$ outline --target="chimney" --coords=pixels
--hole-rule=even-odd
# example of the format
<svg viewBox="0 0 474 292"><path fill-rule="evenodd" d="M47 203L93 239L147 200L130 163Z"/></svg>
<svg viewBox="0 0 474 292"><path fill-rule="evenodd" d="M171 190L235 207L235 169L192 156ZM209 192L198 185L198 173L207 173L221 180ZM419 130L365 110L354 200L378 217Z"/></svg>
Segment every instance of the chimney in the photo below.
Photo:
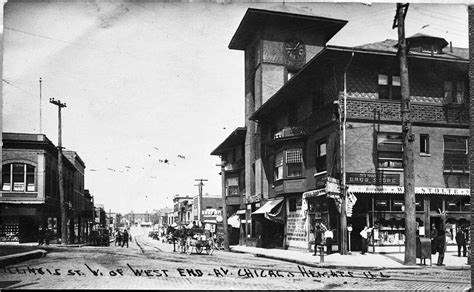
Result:
<svg viewBox="0 0 474 292"><path fill-rule="evenodd" d="M452 47L452 41L450 41L450 53L452 53L453 52Z"/></svg>

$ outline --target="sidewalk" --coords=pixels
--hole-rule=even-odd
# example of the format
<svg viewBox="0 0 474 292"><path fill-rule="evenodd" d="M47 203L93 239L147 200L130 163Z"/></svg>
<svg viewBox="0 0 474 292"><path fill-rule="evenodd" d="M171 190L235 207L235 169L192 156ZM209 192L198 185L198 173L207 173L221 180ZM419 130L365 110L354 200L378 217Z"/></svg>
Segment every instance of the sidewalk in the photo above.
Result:
<svg viewBox="0 0 474 292"><path fill-rule="evenodd" d="M429 268L459 270L468 270L472 267L467 264L467 257L457 257L457 252L446 252L444 261L445 266L440 267L436 265L437 261L438 255L432 255L432 267L428 258L425 265L420 265L420 259L416 260L417 265L413 266L407 266L403 265L404 257L404 253L392 253L388 254L370 253L363 255L358 252L353 252L349 255L342 255L338 253L334 253L329 255L324 254L324 262L320 262L320 255L313 256L311 252L290 250L274 249L270 249L242 246L230 246L231 251L250 254L257 256L273 259L291 262L304 265L316 267L335 268L349 268L372 269L420 269Z"/></svg>

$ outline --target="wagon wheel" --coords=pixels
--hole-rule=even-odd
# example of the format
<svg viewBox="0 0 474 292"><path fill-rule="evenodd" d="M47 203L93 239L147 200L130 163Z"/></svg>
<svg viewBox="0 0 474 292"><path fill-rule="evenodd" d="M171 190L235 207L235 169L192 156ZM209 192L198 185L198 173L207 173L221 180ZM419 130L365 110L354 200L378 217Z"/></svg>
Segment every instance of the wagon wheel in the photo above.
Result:
<svg viewBox="0 0 474 292"><path fill-rule="evenodd" d="M199 245L199 246L194 247L196 248L196 252L198 253L202 253L203 248L201 248L203 247Z"/></svg>

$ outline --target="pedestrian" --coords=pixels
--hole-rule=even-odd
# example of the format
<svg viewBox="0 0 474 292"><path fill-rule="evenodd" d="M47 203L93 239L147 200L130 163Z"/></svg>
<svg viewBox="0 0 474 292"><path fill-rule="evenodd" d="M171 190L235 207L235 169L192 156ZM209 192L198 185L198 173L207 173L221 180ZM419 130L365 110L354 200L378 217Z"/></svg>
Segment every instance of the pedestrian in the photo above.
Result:
<svg viewBox="0 0 474 292"><path fill-rule="evenodd" d="M366 225L362 231L360 232L362 244L362 247L361 254L365 255L364 254L369 251L368 250L369 234L372 230L373 229Z"/></svg>
<svg viewBox="0 0 474 292"><path fill-rule="evenodd" d="M317 254L318 246L323 244L323 232L325 232L327 230L323 224L321 222L315 221L314 230L313 228L315 242L314 245L314 251L313 256L316 256Z"/></svg>
<svg viewBox="0 0 474 292"><path fill-rule="evenodd" d="M438 235L438 232L436 227L434 223L432 223L431 226L430 234L431 246L431 250L432 254L434 254L436 253L436 249L435 245L434 240Z"/></svg>
<svg viewBox="0 0 474 292"><path fill-rule="evenodd" d="M126 243L128 249L129 245L129 235L126 229L125 229L122 236L122 247L121 245L122 249Z"/></svg>
<svg viewBox="0 0 474 292"><path fill-rule="evenodd" d="M116 240L115 245L121 246L122 240L122 235L119 229L118 231L117 229L115 237Z"/></svg>
<svg viewBox="0 0 474 292"><path fill-rule="evenodd" d="M46 228L45 233L45 244L48 246L50 243L51 234L51 230L50 228Z"/></svg>
<svg viewBox="0 0 474 292"><path fill-rule="evenodd" d="M466 257L466 236L464 230L464 228L459 228L457 234L456 232L456 237L455 237L458 248L458 257L461 257L461 246L463 250L463 257Z"/></svg>
<svg viewBox="0 0 474 292"><path fill-rule="evenodd" d="M41 226L39 227L38 236L38 241L39 245L43 245L45 237L45 231L43 227Z"/></svg>
<svg viewBox="0 0 474 292"><path fill-rule="evenodd" d="M438 252L439 253L437 263L438 266L445 266L443 263L445 253L446 233L445 229L444 224L441 224L441 227L439 231L438 230L438 235L434 238L433 242L434 246L434 253Z"/></svg>

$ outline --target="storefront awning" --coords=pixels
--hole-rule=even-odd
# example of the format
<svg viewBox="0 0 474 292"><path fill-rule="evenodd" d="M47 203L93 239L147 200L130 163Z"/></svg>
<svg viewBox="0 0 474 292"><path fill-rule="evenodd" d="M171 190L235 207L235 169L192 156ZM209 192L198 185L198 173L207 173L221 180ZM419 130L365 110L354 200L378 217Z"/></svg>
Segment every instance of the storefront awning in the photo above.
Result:
<svg viewBox="0 0 474 292"><path fill-rule="evenodd" d="M237 210L236 214L238 215L242 215L246 213L246 210L244 209L240 209L242 210Z"/></svg>
<svg viewBox="0 0 474 292"><path fill-rule="evenodd" d="M234 228L240 228L240 217L236 214L228 218L227 223L233 227Z"/></svg>
<svg viewBox="0 0 474 292"><path fill-rule="evenodd" d="M355 193L380 194L404 194L404 186L385 186L363 185L348 185L348 191ZM415 194L424 195L422 194L433 195L470 196L470 189L466 188L448 188L426 187L415 187Z"/></svg>
<svg viewBox="0 0 474 292"><path fill-rule="evenodd" d="M269 220L280 224L284 224L285 222L285 207L284 200L283 198L281 199L276 199L268 202L263 206L259 209L252 213L252 215L264 214L264 218L265 218Z"/></svg>
<svg viewBox="0 0 474 292"><path fill-rule="evenodd" d="M263 214L271 212L273 208L274 208L278 205L284 200L282 199L276 199L267 202L261 207L257 210L252 213L252 215L261 214Z"/></svg>

